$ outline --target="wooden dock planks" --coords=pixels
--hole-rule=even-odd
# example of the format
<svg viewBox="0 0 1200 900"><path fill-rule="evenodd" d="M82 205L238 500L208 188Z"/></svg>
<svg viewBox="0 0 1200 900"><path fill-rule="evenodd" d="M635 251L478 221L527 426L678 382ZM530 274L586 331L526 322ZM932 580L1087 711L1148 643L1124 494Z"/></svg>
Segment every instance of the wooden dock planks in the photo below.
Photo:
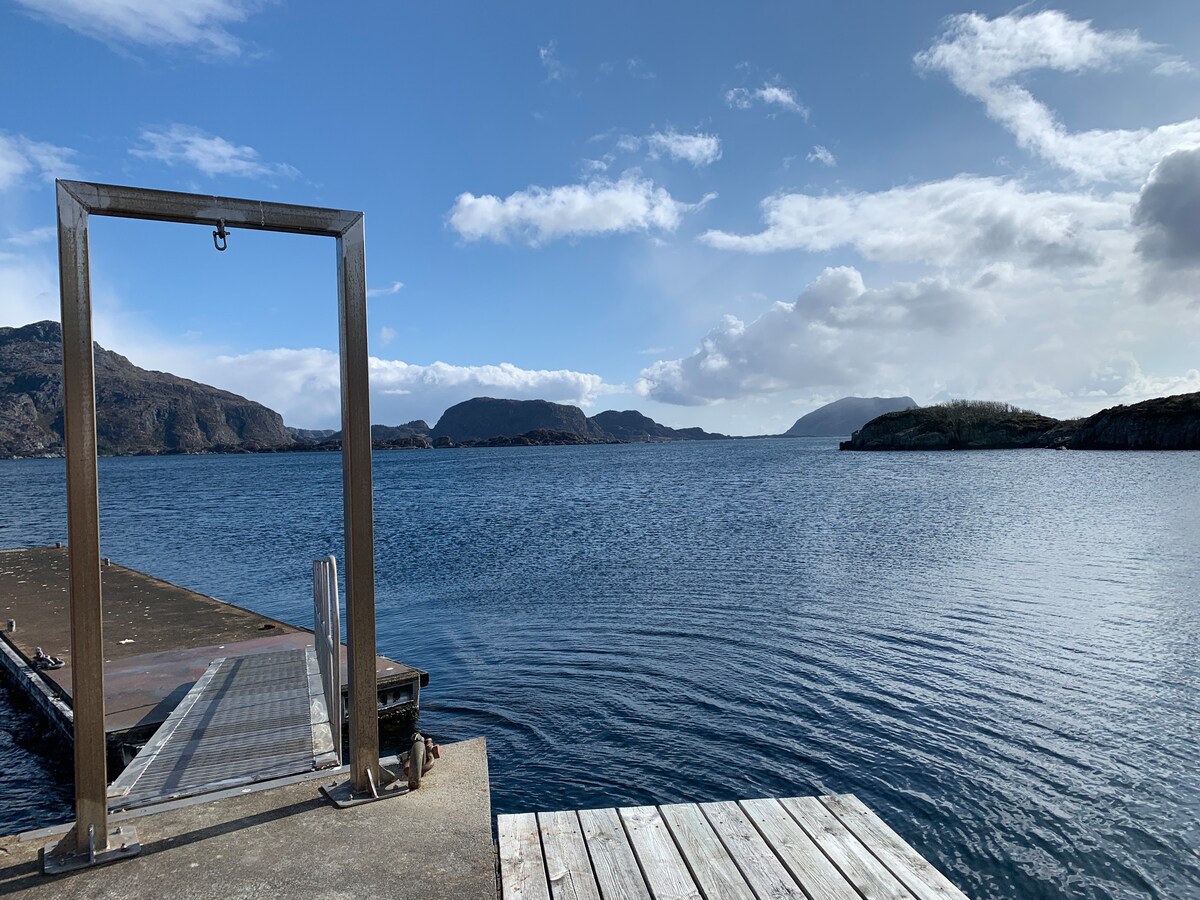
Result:
<svg viewBox="0 0 1200 900"><path fill-rule="evenodd" d="M600 900L600 892L592 868L585 840L578 816L574 811L538 813L538 826L541 836L550 888L554 900Z"/></svg>
<svg viewBox="0 0 1200 900"><path fill-rule="evenodd" d="M498 817L497 827L500 873L506 896L514 900L550 900L550 896L540 840L536 815L531 813Z"/></svg>
<svg viewBox="0 0 1200 900"><path fill-rule="evenodd" d="M571 811L498 817L502 895L507 900L530 898L557 900L770 900L777 898L838 900L966 900L965 895L853 795L836 795L817 798L760 799L740 801Z"/></svg>
<svg viewBox="0 0 1200 900"><path fill-rule="evenodd" d="M733 900L758 900L746 882L736 864L698 806L694 804L663 805L660 810L689 867L703 896L729 898Z"/></svg>
<svg viewBox="0 0 1200 900"><path fill-rule="evenodd" d="M615 809L579 810L579 816L603 898L620 897L632 900L650 900L649 890L641 874L639 864Z"/></svg>
<svg viewBox="0 0 1200 900"><path fill-rule="evenodd" d="M966 895L898 835L856 797L848 794L822 797L821 801L860 841L869 846L876 857L920 900L966 900Z"/></svg>

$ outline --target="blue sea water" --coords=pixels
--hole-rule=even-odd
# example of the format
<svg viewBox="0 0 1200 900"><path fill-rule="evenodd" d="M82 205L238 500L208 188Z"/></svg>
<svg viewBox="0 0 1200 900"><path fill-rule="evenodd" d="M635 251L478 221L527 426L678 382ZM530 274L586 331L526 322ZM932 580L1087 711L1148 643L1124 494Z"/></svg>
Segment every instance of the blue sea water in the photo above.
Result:
<svg viewBox="0 0 1200 900"><path fill-rule="evenodd" d="M928 454L840 454L831 440L781 440L376 453L374 462L379 650L431 672L420 727L442 741L487 736L496 812L843 792L855 793L969 893L978 897L1199 897L1200 882L1200 454L1017 451ZM340 455L287 455L104 459L100 463L103 552L118 562L279 618L310 625L311 558L341 551ZM0 759L13 801L0 810L0 834L70 817L69 765L42 749L35 719L0 696ZM0 462L0 548L65 539L63 463L47 460Z"/></svg>

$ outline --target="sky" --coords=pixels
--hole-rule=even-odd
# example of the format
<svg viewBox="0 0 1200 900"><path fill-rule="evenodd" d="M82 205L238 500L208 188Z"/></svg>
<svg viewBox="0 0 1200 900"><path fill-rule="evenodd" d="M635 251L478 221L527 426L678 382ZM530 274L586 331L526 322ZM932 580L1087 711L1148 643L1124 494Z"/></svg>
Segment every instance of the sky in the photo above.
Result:
<svg viewBox="0 0 1200 900"><path fill-rule="evenodd" d="M357 210L365 212L373 422L435 421L446 407L474 396L551 399L596 411L636 408L665 424L739 434L779 433L813 408L843 396L911 396L921 404L960 397L999 400L1064 418L1200 386L1200 18L1187 2L1004 5L888 2L340 4L259 0L0 0L0 327L59 317L53 181L55 177ZM335 257L332 239L231 230L226 253L216 253L206 227L92 217L91 234L95 338L140 365L203 381L268 404L295 427L339 426Z"/></svg>

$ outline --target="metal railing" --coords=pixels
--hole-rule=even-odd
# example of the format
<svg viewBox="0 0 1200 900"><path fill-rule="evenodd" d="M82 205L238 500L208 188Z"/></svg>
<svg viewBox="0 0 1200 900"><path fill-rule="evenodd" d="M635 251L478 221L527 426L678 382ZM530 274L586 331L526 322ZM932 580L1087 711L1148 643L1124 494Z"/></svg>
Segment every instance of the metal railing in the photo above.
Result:
<svg viewBox="0 0 1200 900"><path fill-rule="evenodd" d="M340 633L340 613L337 576L337 564L334 555L313 561L314 644L338 765L342 764L342 737L343 715L341 684Z"/></svg>

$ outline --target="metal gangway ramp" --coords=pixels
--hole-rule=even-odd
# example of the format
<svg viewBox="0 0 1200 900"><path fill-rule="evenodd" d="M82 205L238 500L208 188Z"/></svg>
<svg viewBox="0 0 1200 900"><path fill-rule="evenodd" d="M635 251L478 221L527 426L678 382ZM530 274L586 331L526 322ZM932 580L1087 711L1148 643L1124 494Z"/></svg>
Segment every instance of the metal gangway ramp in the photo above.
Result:
<svg viewBox="0 0 1200 900"><path fill-rule="evenodd" d="M216 659L124 771L108 788L108 806L111 812L339 765L317 659L312 648Z"/></svg>

